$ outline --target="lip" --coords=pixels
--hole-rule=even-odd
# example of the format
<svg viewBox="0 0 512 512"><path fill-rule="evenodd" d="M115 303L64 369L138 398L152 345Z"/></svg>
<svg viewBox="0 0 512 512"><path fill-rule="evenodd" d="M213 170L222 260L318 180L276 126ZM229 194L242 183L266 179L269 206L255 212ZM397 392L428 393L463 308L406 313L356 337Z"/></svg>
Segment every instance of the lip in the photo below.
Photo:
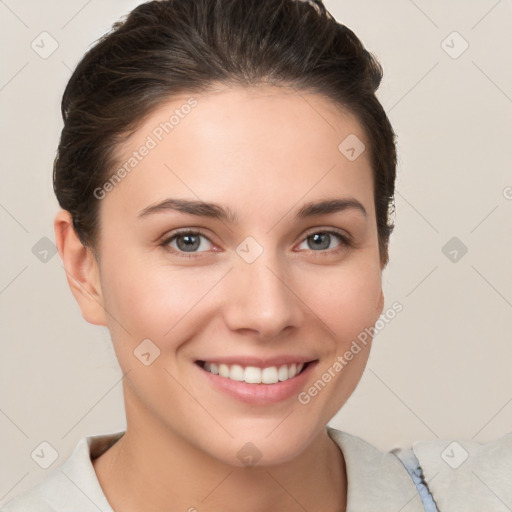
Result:
<svg viewBox="0 0 512 512"><path fill-rule="evenodd" d="M244 382L232 380L228 378L213 374L203 369L199 364L195 363L193 365L199 373L199 378L206 378L208 383L215 389L239 401L254 405L268 405L280 402L288 399L293 396L297 396L300 391L305 385L314 368L315 368L319 360L303 359L299 358L291 360L290 365L294 362L301 362L308 363L301 373L290 379L273 384L251 384ZM258 364L245 362L250 360L255 361L255 359L247 358L224 358L218 362L229 364L240 364L243 366L255 366L262 367L273 366L278 366L278 364L269 364L269 360L265 360L264 366L261 366L261 358ZM207 359L208 362L218 363L216 359ZM282 362L284 359L280 357L279 361ZM242 360L244 364L240 363Z"/></svg>

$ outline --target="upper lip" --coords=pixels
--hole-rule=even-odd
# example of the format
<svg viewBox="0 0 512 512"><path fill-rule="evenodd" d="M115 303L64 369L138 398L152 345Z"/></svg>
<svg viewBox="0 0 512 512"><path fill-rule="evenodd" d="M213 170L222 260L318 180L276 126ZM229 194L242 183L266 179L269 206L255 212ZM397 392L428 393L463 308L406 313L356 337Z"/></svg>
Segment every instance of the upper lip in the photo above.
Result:
<svg viewBox="0 0 512 512"><path fill-rule="evenodd" d="M251 356L226 356L206 358L198 360L196 362L206 362L220 364L234 365L236 364L245 367L249 366L263 368L275 366L290 365L294 363L308 363L316 360L315 358L298 355L284 355L280 356L277 356L266 358Z"/></svg>

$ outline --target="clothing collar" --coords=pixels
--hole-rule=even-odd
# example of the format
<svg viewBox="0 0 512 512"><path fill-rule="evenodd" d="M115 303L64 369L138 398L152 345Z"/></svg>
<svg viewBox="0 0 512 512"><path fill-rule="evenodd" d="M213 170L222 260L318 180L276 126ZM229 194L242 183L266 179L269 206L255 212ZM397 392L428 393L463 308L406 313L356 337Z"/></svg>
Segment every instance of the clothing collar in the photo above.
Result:
<svg viewBox="0 0 512 512"><path fill-rule="evenodd" d="M409 512L424 512L414 483L405 468L395 455L383 452L355 435L327 427L327 431L330 437L340 448L343 454L346 466L348 484L347 495L347 512L365 512L378 510L380 512L396 512L403 510ZM124 435L125 431L120 431L115 433L94 435L81 438L69 458L52 474L47 477L55 481L51 485L60 492L53 492L50 499L54 510L67 510L70 503L84 512L114 512L107 500L96 475L92 461L108 449Z"/></svg>
<svg viewBox="0 0 512 512"><path fill-rule="evenodd" d="M327 426L328 433L332 440L340 447L345 459L348 485L347 494L347 512L366 512L370 511L389 512L425 512L415 485L409 474L401 462L393 453L383 452L357 436Z"/></svg>

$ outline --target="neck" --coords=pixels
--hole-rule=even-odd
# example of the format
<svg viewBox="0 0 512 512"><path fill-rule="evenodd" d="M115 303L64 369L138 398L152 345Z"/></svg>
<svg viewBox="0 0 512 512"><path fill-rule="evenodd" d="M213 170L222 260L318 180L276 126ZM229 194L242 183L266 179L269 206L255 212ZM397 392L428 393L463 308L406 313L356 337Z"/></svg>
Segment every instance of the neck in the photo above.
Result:
<svg viewBox="0 0 512 512"><path fill-rule="evenodd" d="M241 467L228 465L205 453L175 433L155 422L140 423L128 421L127 431L119 441L102 455L93 461L94 468L107 499L115 511L129 512L143 510L187 511L192 512L218 511L233 512L242 509L246 512L291 512L309 510L324 512L344 511L346 507L346 468L341 451L324 428L303 452L295 458L284 463L268 466ZM127 408L127 420L131 419ZM139 420L146 416L138 415Z"/></svg>

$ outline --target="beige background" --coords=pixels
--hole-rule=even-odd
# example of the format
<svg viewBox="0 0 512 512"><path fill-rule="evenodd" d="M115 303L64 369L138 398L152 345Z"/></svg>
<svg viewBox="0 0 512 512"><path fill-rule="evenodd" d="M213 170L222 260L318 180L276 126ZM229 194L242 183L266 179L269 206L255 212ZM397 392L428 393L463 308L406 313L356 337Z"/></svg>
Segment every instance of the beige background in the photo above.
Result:
<svg viewBox="0 0 512 512"><path fill-rule="evenodd" d="M391 261L384 273L385 309L399 300L404 310L376 336L368 367L355 393L330 424L356 434L383 449L410 445L414 440L465 438L485 442L512 430L512 148L512 1L326 0L326 5L341 22L352 28L385 67L385 77L379 95L399 136L400 165L398 171L395 232L392 237ZM51 170L61 126L60 99L69 74L88 47L140 1L57 0L0 0L0 37L2 49L0 83L1 163L0 214L2 241L0 275L1 347L0 426L2 450L0 461L0 504L37 482L46 473L64 461L82 436L124 429L124 415L120 372L105 328L89 325L82 318L67 285L58 254L42 262L31 252L44 236L54 241L52 222L57 206L51 186ZM59 453L55 462L46 471L33 461L30 454L45 440ZM469 249L457 262L450 261L441 248L454 236ZM30 45L46 37L45 49L52 49L50 36L38 36L46 30L59 45L53 54L43 59ZM470 46L455 59L466 41Z"/></svg>

